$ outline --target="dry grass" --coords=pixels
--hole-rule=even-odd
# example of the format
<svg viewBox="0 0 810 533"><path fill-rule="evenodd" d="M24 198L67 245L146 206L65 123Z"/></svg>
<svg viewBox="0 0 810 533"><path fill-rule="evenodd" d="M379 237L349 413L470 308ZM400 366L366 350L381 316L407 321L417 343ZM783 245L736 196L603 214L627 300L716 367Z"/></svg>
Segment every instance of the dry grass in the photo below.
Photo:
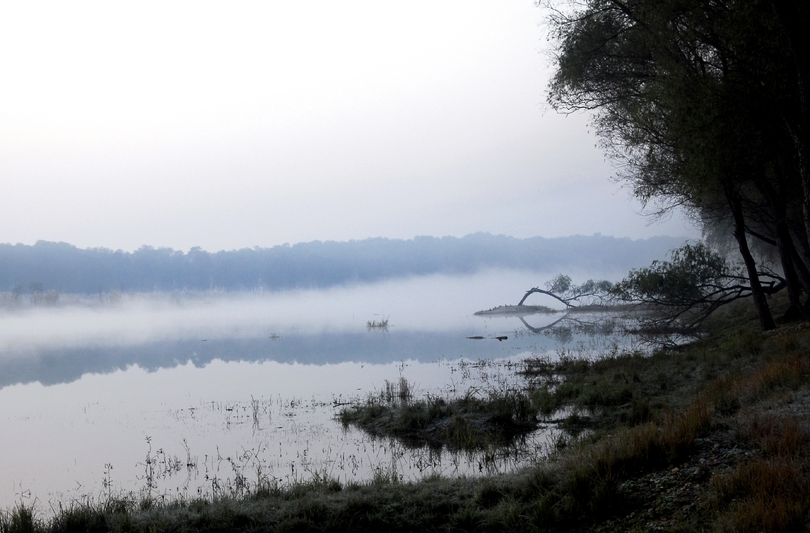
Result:
<svg viewBox="0 0 810 533"><path fill-rule="evenodd" d="M766 417L755 414L744 427L744 438L757 445L762 455L740 464L729 473L715 476L712 480L714 495L714 505L718 513L717 528L722 531L757 532L761 531L776 532L803 531L810 513L810 474L808 460L808 434L795 419L781 416Z"/></svg>

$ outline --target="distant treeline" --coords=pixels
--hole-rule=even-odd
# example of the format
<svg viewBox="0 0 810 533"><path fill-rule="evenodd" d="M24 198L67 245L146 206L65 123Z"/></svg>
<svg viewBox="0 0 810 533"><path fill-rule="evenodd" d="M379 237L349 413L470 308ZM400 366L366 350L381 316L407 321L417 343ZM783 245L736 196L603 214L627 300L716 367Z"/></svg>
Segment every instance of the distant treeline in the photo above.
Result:
<svg viewBox="0 0 810 533"><path fill-rule="evenodd" d="M376 238L345 242L314 242L211 253L195 247L187 253L167 248L142 247L134 252L115 251L103 248L81 249L69 244L40 241L33 245L0 244L0 290L18 294L54 291L85 294L113 291L231 290L276 289L322 287L354 282L367 282L396 277L439 273L456 274L473 273L484 268L515 268L547 272L572 269L605 272L625 271L664 257L667 251L682 244L683 238L658 237L642 240L595 235L558 238L532 238L522 239L478 233L464 237L417 237L411 240Z"/></svg>

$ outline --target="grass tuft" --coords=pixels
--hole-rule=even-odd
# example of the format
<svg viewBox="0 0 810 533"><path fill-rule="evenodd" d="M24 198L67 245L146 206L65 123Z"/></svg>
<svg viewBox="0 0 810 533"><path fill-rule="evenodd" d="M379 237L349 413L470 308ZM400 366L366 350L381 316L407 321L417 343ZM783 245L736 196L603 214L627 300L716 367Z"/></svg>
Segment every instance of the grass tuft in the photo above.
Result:
<svg viewBox="0 0 810 533"><path fill-rule="evenodd" d="M33 508L20 503L15 506L12 510L7 513L0 514L0 532L5 533L33 533L37 531L41 528L41 524L36 519L34 513Z"/></svg>
<svg viewBox="0 0 810 533"><path fill-rule="evenodd" d="M453 450L477 451L508 444L537 427L536 410L531 398L525 392L508 389L493 390L482 396L471 390L461 397L449 400L429 395L421 399L413 400L411 385L402 377L396 385L386 381L386 387L377 394L371 394L364 402L342 409L337 417L345 425L355 425L373 435L398 438L407 445L418 447L427 445L433 448L447 447Z"/></svg>

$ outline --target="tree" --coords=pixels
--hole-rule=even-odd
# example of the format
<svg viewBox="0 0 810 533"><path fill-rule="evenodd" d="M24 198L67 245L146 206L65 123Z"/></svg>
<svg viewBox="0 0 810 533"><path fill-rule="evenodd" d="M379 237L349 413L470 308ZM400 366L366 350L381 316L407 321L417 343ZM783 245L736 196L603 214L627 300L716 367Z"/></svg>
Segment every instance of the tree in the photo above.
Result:
<svg viewBox="0 0 810 533"><path fill-rule="evenodd" d="M570 276L560 274L545 284L545 290L535 287L528 290L517 305L521 306L531 294L539 293L547 295L566 305L566 308L580 307L582 305L596 305L603 304L612 286L610 282L603 280L588 280L580 285L573 284Z"/></svg>
<svg viewBox="0 0 810 533"><path fill-rule="evenodd" d="M545 284L545 289L533 288L528 290L518 305L522 305L528 296L538 293L547 295L565 304L567 312L582 309L582 304L598 304L606 310L631 308L642 312L630 316L641 323L642 329L662 333L669 332L692 333L716 309L740 299L750 297L753 291L745 266L738 263L729 262L726 257L709 248L704 242L688 243L670 252L668 261L655 260L649 267L633 269L618 283L590 280L580 285L573 284L569 276L560 274ZM760 269L757 273L758 284L766 295L783 290L787 282L783 277L769 269ZM577 320L569 312L551 324L541 328L533 328L524 321L525 327L536 333L553 329L563 322L566 326L574 322L582 331L593 330L605 321L593 320Z"/></svg>
<svg viewBox="0 0 810 533"><path fill-rule="evenodd" d="M650 267L634 269L621 281L611 288L611 295L619 301L640 304L655 312L641 319L645 326L652 326L658 329L696 329L715 309L739 299L750 297L753 291L748 277L742 268L728 263L724 257L708 248L704 243L687 244L671 252L669 261L654 261ZM773 293L783 289L785 280L771 271L758 271L758 280L765 293Z"/></svg>
<svg viewBox="0 0 810 533"><path fill-rule="evenodd" d="M797 233L795 219L796 189L810 195L810 185L803 172L803 138L797 140L798 124L802 123L805 60L793 42L806 39L792 30L773 1L721 0L588 0L567 10L553 9L551 23L557 42L557 71L550 87L549 101L559 111L591 110L603 147L620 166L619 177L630 184L636 196L660 214L680 205L705 225L720 219L731 227L763 329L774 327L749 239L752 235L777 247L794 311L802 314L800 293L810 294L807 260L810 218L804 216L804 230ZM796 0L784 4L804 17L807 10ZM801 246L794 246L797 235Z"/></svg>

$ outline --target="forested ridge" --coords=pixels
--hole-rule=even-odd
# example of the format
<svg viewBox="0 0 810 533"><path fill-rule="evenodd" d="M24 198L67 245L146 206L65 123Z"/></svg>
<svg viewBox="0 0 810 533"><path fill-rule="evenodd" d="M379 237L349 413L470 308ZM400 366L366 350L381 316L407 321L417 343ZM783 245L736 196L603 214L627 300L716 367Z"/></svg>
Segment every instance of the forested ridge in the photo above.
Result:
<svg viewBox="0 0 810 533"><path fill-rule="evenodd" d="M620 272L664 256L666 251L682 243L683 238L659 237L642 240L595 235L558 238L537 237L522 239L484 233L461 237L418 237L408 240L377 238L344 242L312 242L261 248L213 252L194 247L188 252L145 246L133 252L100 248L81 249L69 244L40 241L33 245L0 244L0 291L94 293L103 291L236 290L266 289L270 290L301 287L324 287L342 283L374 281L392 277L441 273L454 274L472 273L487 268L513 268L548 272L560 269L577 269L604 272Z"/></svg>

